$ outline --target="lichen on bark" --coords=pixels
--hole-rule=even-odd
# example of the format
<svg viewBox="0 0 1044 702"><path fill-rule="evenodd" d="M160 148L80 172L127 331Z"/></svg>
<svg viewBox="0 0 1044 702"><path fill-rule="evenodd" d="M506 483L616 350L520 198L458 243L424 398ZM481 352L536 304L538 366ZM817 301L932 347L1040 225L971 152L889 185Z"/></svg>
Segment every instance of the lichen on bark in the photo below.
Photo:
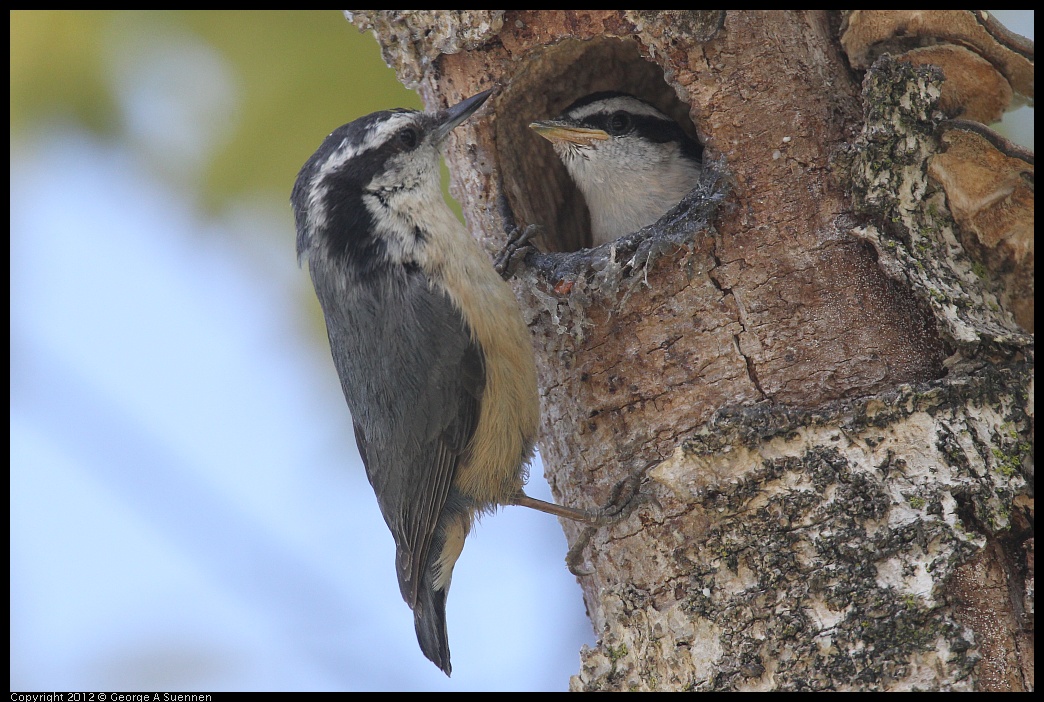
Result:
<svg viewBox="0 0 1044 702"><path fill-rule="evenodd" d="M944 116L936 110L943 75L934 66L916 66L884 56L871 67L864 80L864 125L851 150L839 160L849 159L853 204L857 212L871 219L866 225L853 228L852 233L874 244L882 266L892 277L909 286L931 308L940 332L954 348L961 347L965 355L973 355L975 347L984 343L997 350L999 346L1024 346L1032 342L1000 305L999 291L991 287L989 278L977 274L975 264L960 241L944 194L929 178L929 160L940 151L939 129Z"/></svg>
<svg viewBox="0 0 1044 702"><path fill-rule="evenodd" d="M1010 529L1013 500L1026 492L1023 464L1030 424L1025 395L1009 395L1007 389L1028 384L1028 367L1003 370L987 366L974 376L905 387L873 397L839 402L811 411L761 405L722 411L650 474L658 487L659 509L645 513L645 529L654 533L656 571L638 571L631 581L601 593L606 618L601 624L601 647L584 652L581 673L572 680L572 689L815 690L974 690L975 636L953 615L944 587L959 566L982 548L986 539Z"/></svg>

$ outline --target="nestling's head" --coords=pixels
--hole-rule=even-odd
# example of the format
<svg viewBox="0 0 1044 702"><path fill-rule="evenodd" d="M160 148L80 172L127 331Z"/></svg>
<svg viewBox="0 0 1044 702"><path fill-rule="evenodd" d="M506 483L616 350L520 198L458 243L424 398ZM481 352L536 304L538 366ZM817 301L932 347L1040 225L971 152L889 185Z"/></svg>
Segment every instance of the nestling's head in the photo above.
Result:
<svg viewBox="0 0 1044 702"><path fill-rule="evenodd" d="M680 126L652 105L631 95L618 92L598 92L579 99L553 120L533 122L530 127L550 142L586 201L591 215L593 245L602 244L651 224L682 199L696 184L701 174L703 147L684 132Z"/></svg>

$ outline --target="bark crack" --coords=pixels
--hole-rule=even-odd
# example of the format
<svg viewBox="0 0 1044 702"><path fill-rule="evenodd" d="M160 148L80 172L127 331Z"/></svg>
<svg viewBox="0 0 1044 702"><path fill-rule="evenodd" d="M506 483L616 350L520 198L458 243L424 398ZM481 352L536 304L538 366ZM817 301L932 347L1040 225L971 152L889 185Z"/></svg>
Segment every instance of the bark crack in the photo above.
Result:
<svg viewBox="0 0 1044 702"><path fill-rule="evenodd" d="M737 320L741 327L744 334L748 331L742 304L731 288L725 287L713 274L714 270L720 267L721 263L715 252L711 250L710 254L715 264L707 273L709 279L714 287L722 293L723 297L731 297L736 304L737 314ZM740 340L740 334L733 334L733 341L737 352L744 360L748 377L762 399L770 399L760 383L755 363L752 357L743 352Z"/></svg>

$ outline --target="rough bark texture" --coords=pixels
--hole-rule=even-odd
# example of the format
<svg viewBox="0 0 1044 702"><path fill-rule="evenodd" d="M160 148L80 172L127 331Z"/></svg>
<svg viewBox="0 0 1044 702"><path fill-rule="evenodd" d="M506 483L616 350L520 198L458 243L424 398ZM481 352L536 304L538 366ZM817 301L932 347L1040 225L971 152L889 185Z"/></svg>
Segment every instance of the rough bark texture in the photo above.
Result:
<svg viewBox="0 0 1044 702"><path fill-rule="evenodd" d="M938 27L947 17L909 17L888 32L877 15L816 12L352 12L356 25L374 29L390 66L435 109L495 84L487 115L458 130L450 156L455 190L471 229L495 252L511 225L541 224L540 248L514 282L531 324L540 372L543 418L542 453L555 496L566 505L598 507L630 472L654 462L642 491L652 497L626 520L596 533L586 553L591 575L579 579L600 644L585 652L573 689L1032 689L1032 585L1032 157L987 139L970 158L953 151L975 127L943 120L963 103L1032 94L1032 47L1009 60L980 35L981 16L950 13L977 70L989 63L1000 77L987 92L951 91L946 114L938 110L944 75L921 54L899 62L874 50L890 37L916 35L916 26ZM711 166L705 183L653 227L589 251L586 207L552 152L526 125L556 114L576 97L604 88L630 91L657 104L705 142ZM1009 169L991 181L959 164L1003 158ZM992 102L962 116L990 114ZM572 541L581 527L563 525Z"/></svg>

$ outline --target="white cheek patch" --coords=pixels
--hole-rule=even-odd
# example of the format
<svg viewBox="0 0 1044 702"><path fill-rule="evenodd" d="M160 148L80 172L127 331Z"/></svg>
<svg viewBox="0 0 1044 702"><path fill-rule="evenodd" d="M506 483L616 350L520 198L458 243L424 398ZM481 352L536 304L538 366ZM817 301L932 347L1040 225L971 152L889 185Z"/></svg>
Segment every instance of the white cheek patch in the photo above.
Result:
<svg viewBox="0 0 1044 702"><path fill-rule="evenodd" d="M441 192L438 153L431 144L423 144L414 151L391 158L381 175L373 180L364 191L363 202L372 217L375 229L385 241L387 254L391 260L399 262L411 261L420 262L426 259L428 242L418 238L415 232L428 230L445 213L452 217Z"/></svg>
<svg viewBox="0 0 1044 702"><path fill-rule="evenodd" d="M597 147L593 146L582 146L573 142L562 141L560 142L552 142L552 146L571 175L575 182L585 170L587 161L591 158L594 151Z"/></svg>
<svg viewBox="0 0 1044 702"><path fill-rule="evenodd" d="M422 145L414 151L395 155L388 158L383 167L365 187L364 192L377 193L381 191L407 191L417 188L419 183L431 177L430 173L432 169L427 162L425 150L428 145ZM435 164L438 156L434 153L429 156Z"/></svg>
<svg viewBox="0 0 1044 702"><path fill-rule="evenodd" d="M363 203L371 214L375 231L379 234L385 245L385 252L389 259L397 263L414 262L421 263L427 258L429 242L417 236L418 231L427 231L429 222L421 227L415 219L415 213L404 207L414 196L414 192L397 191L383 194L384 200L373 194L363 195Z"/></svg>

